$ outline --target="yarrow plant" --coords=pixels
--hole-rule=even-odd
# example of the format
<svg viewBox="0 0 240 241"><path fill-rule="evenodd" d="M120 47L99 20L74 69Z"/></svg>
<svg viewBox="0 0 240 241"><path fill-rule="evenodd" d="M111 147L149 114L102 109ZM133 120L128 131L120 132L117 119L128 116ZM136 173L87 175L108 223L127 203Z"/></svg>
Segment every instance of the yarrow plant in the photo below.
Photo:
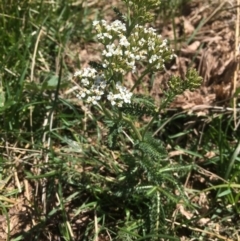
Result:
<svg viewBox="0 0 240 241"><path fill-rule="evenodd" d="M80 82L80 90L77 96L79 98L95 105L100 101L104 99L110 101L111 105L114 106L122 107L124 103L131 103L132 92L137 85L134 86L131 91L122 86L124 77L128 72L137 73L137 64L144 63L147 67L143 76L138 78L141 80L145 74L152 72L165 69L165 62L166 62L174 58L173 50L169 49L168 45L168 41L157 34L155 29L151 28L147 28L138 24L134 27L129 35L128 34L127 25L119 20L117 20L109 24L104 20L99 21L94 21L93 24L97 33L97 39L103 44L104 48L102 52L102 66L103 70L101 74L95 69L91 67L77 71L73 76L78 78ZM110 77L111 81L107 80Z"/></svg>
<svg viewBox="0 0 240 241"><path fill-rule="evenodd" d="M89 104L97 105L97 104L109 101L112 106L123 107L124 104L130 104L134 89L140 84L144 76L151 72L165 69L165 62L173 59L175 55L168 45L168 41L157 34L155 28L147 28L138 24L134 25L130 25L125 22L119 20L109 23L103 19L99 21L94 21L93 25L97 33L96 38L104 47L102 53L102 70L100 74L96 68L90 67L78 71L73 75L80 81L77 97ZM132 89L130 90L123 86L124 82L124 77L128 72L137 73L137 67L139 64L143 64L147 66L142 76L138 77L138 80ZM139 20L140 23L145 21L150 15L146 13L146 2L141 6L141 1L124 1L130 6L135 6L136 10L138 14L135 16L141 16L141 21ZM149 7L151 7L159 5L159 1L149 1ZM143 9L145 9L145 18L142 14ZM129 21L131 17L129 15L127 19Z"/></svg>
<svg viewBox="0 0 240 241"><path fill-rule="evenodd" d="M160 194L162 193L173 200L176 200L175 196L171 193L165 191L162 187L165 179L169 183L184 196L174 178L169 173L182 167L173 168L169 166L166 149L161 142L153 137L154 130L153 127L154 123L158 122L160 108L173 99L173 97L189 87L197 87L202 79L197 77L196 71L190 71L183 84L181 78L172 78L169 82L170 95L167 91L164 105L156 106L153 99L147 97L134 94L135 90L144 80L145 76L154 72L166 70L165 63L170 61L176 57L173 50L169 46L168 41L158 34L156 29L145 26L146 21L150 19L149 9L159 5L159 1L153 0L148 0L144 1L138 0L124 0L128 8L128 15L124 16L117 10L120 20L116 20L110 23L104 20L94 21L93 26L96 32L96 39L102 46L102 50L101 55L102 59L101 63L90 63L89 67L79 70L74 74L73 78L77 88L77 98L89 105L94 107L101 113L108 130L107 141L103 140L104 146L107 142L109 149L121 150L124 141L124 146L128 147L127 153L119 153L120 162L129 165L128 171L119 172L119 185L126 186L125 190L125 194L118 192L118 196L125 195L128 193L130 200L132 194L139 195L138 201L140 202L144 196L149 196L149 214L151 221L149 233L158 233L161 228L159 224L161 205L161 201ZM125 76L130 72L136 80L134 84L130 89L125 86ZM147 124L143 122L139 124L143 115L150 117ZM128 181L129 178L140 181ZM149 225L146 221L146 227ZM130 9L133 9L132 14Z"/></svg>

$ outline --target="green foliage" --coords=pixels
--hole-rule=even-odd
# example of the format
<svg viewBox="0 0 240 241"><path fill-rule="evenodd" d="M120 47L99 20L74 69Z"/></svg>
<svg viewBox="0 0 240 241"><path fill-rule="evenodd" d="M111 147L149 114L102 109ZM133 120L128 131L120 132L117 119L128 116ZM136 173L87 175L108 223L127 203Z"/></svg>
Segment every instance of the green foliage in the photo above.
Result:
<svg viewBox="0 0 240 241"><path fill-rule="evenodd" d="M169 81L169 86L171 90L171 92L175 95L180 94L187 89L188 89L191 91L197 88L201 85L202 81L202 76L201 78L195 69L188 69L186 76L184 80L181 80L181 78L177 76L172 76L170 80Z"/></svg>
<svg viewBox="0 0 240 241"><path fill-rule="evenodd" d="M109 148L114 149L117 147L118 149L118 139L117 139L121 134L124 124L127 124L122 121L115 123L111 122L107 125L109 126L108 139L107 138L108 146Z"/></svg>
<svg viewBox="0 0 240 241"><path fill-rule="evenodd" d="M195 69L189 68L191 69L188 69L186 74L185 79L181 79L181 77L177 76L171 76L171 77L168 82L169 88L166 92L164 97L162 101L160 109L164 110L168 105L169 104L175 99L176 95L182 94L185 90L189 89L191 91L201 86L202 82L202 77L200 76L199 75Z"/></svg>
<svg viewBox="0 0 240 241"><path fill-rule="evenodd" d="M135 23L143 24L147 22L151 22L153 18L153 14L149 12L152 11L154 9L158 8L160 5L161 0L147 0L143 2L144 1L138 0L132 0L134 1L126 0L122 0L125 2L129 9L131 9L133 15L132 17L128 16L128 17L131 21L130 20L131 24L134 23L133 25L137 24Z"/></svg>
<svg viewBox="0 0 240 241"><path fill-rule="evenodd" d="M159 140L153 138L151 135L147 134L146 134L143 141L139 142L138 147L142 152L143 154L143 158L147 158L150 160L155 161L159 163L163 160L163 156L166 155L165 149L164 148ZM155 168L152 169L156 170Z"/></svg>
<svg viewBox="0 0 240 241"><path fill-rule="evenodd" d="M179 203L189 210L196 208L191 199L193 191L198 196L197 186L190 191L183 185L189 175L205 168L229 182L222 184L222 179L203 184L212 186L202 192L209 192L220 201L214 203L221 211L221 215L239 213L239 142L239 130L235 128L233 120L226 114L202 119L185 114L169 113L166 108L169 103L186 89L193 90L201 84L202 79L194 69L189 69L184 79L174 76L170 79L161 104L156 104L153 98L144 95L134 94L130 103L124 103L121 107L106 105L106 95L102 103L91 106L71 97L65 98L64 92L71 87L67 75L79 66L78 50L96 40L91 21L99 14L96 10L98 6L88 7L87 1L44 1L40 0L32 1L25 0L16 2L3 0L0 4L0 138L1 149L0 162L0 211L7 221L7 240L34 240L39 241L49 239L78 240L89 241L97 238L104 240L178 240L177 228L171 228L167 220L171 220ZM159 7L173 14L188 1L144 1L140 0L132 1L124 0L130 10L125 14L121 7L114 10L117 18L126 23L130 34L136 24L143 24L153 19L153 14ZM24 199L23 215L18 215L20 228L13 236L11 232L11 212L19 198L18 206ZM116 80L124 83L125 76L108 69L107 84L114 86ZM137 90L146 75L151 74L155 66L154 62L151 67L138 76L132 90ZM101 62L88 63L100 73L107 71ZM187 223L182 214L175 217L177 222ZM180 152L177 156L170 157L169 150ZM188 129L186 123L194 121L196 125ZM195 183L199 171L190 181ZM21 227L30 227L26 232ZM226 211L229 204L233 207ZM206 157L213 153L212 157Z"/></svg>
<svg viewBox="0 0 240 241"><path fill-rule="evenodd" d="M142 117L144 115L150 116L154 116L156 113L156 107L152 99L145 96L137 95L133 97L132 102L131 104L126 104L122 107L119 109L124 113L134 116Z"/></svg>
<svg viewBox="0 0 240 241"><path fill-rule="evenodd" d="M5 93L2 88L1 86L0 89L0 107L3 107L5 104Z"/></svg>

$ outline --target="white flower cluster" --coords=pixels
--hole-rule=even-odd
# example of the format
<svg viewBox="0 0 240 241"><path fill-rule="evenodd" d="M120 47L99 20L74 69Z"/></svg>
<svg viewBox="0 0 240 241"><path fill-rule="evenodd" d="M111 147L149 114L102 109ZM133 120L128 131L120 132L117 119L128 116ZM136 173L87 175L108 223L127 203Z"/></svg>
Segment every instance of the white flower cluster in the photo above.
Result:
<svg viewBox="0 0 240 241"><path fill-rule="evenodd" d="M164 62L169 60L174 57L173 51L168 48L167 44L167 40L156 34L156 30L152 28L146 28L142 26L136 25L129 36L127 38L127 30L125 24L118 20L115 21L109 24L104 20L99 21L94 21L93 25L98 33L97 36L98 40L104 44L105 48L102 53L103 57L103 67L108 67L112 69L116 72L121 72L119 73L125 74L129 71L136 72L136 62L144 62L148 61L151 67L156 70L160 70L165 68Z"/></svg>
<svg viewBox="0 0 240 241"><path fill-rule="evenodd" d="M87 103L97 104L97 103L101 98L103 94L104 96L104 91L106 87L106 82L103 75L98 75L97 71L93 68L85 68L85 69L75 72L74 77L76 77L80 79L80 84L81 89L77 95L77 98L81 99L85 99Z"/></svg>
<svg viewBox="0 0 240 241"><path fill-rule="evenodd" d="M98 101L100 101L104 95L106 95L106 99L110 101L111 105L114 106L122 107L123 103L131 103L131 101L132 93L123 86L118 82L117 82L114 94L110 90L108 93L107 83L103 74L99 75L95 69L90 67L79 71L75 72L74 77L78 78L80 81L80 87L79 85L80 90L78 94L77 93L77 98L84 100L88 103L91 104L96 105Z"/></svg>
<svg viewBox="0 0 240 241"><path fill-rule="evenodd" d="M174 57L171 49L170 51L167 44L167 40L163 40L162 37L157 35L155 29L151 28L147 28L137 25L132 29L130 36L127 32L127 28L125 24L118 20L117 20L109 24L104 20L99 21L94 21L93 25L98 33L97 38L105 47L102 53L102 67L109 71L107 75L114 72L117 73L125 74L130 71L135 72L137 62L141 62L148 63L148 67L152 70L159 70L164 68L164 62ZM106 81L104 74L99 74L95 68L86 68L78 71L73 75L80 80L80 90L77 97L84 100L88 103L97 104L102 99L110 101L111 105L114 106L122 107L124 103L131 103L132 93L124 87L122 86L120 82L112 82L111 84Z"/></svg>
<svg viewBox="0 0 240 241"><path fill-rule="evenodd" d="M116 85L116 91L117 89L118 93L114 94L111 92L110 91L107 97L107 98L111 103L113 106L116 105L119 107L122 107L123 103L131 103L131 101L132 93L125 87L121 86L121 85L118 81Z"/></svg>

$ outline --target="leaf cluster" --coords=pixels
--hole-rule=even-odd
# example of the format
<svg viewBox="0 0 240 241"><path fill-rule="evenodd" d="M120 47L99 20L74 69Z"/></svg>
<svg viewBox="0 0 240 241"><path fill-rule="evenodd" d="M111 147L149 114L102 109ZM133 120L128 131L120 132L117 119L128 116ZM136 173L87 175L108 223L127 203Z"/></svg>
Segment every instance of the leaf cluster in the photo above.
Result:
<svg viewBox="0 0 240 241"><path fill-rule="evenodd" d="M145 115L148 116L153 116L156 114L157 110L156 111L156 106L153 99L151 97L140 95L134 95L132 99L132 100L131 104L126 104L122 107L120 109L121 112L128 114L132 116L136 116L136 117L140 118Z"/></svg>

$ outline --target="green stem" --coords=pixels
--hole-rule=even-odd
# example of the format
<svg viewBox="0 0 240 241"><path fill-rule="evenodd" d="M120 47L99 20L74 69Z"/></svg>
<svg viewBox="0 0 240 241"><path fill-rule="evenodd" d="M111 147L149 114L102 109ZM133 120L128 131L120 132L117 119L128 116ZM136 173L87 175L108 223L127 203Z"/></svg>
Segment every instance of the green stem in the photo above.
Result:
<svg viewBox="0 0 240 241"><path fill-rule="evenodd" d="M158 115L159 111L159 109L149 122L146 126L143 132L142 137L143 139L148 130L151 126L153 122L156 118Z"/></svg>
<svg viewBox="0 0 240 241"><path fill-rule="evenodd" d="M124 121L125 120L128 124L129 123L133 131L137 137L138 140L141 141L142 141L142 137L140 133L132 121L128 118L124 116L122 117Z"/></svg>
<svg viewBox="0 0 240 241"><path fill-rule="evenodd" d="M143 78L149 73L150 73L150 70L148 69L147 68L139 78L131 89L131 92L133 92L133 91L140 83Z"/></svg>
<svg viewBox="0 0 240 241"><path fill-rule="evenodd" d="M235 161L236 161L238 156L239 156L240 150L240 139L239 139L236 147L235 150L232 155L230 159L230 162L227 169L225 176L225 180L227 180L228 179L234 165Z"/></svg>
<svg viewBox="0 0 240 241"><path fill-rule="evenodd" d="M113 117L110 111L104 107L105 106L100 104L101 108L103 112L108 118L112 120L113 118Z"/></svg>
<svg viewBox="0 0 240 241"><path fill-rule="evenodd" d="M122 119L128 123L129 123L138 140L141 141L142 139L142 137L140 133L132 121L128 118L124 116L123 116L121 112L119 112L119 122L121 118ZM104 114L110 119L113 120L114 118L114 117L110 111L103 106L105 105L100 105Z"/></svg>

